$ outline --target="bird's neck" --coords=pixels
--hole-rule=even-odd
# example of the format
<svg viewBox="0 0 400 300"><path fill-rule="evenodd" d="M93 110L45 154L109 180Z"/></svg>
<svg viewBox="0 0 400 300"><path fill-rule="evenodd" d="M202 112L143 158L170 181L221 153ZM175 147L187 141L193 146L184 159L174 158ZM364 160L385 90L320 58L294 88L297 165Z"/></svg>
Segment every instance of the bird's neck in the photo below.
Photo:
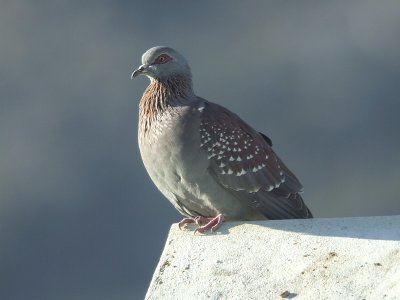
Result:
<svg viewBox="0 0 400 300"><path fill-rule="evenodd" d="M140 102L139 109L139 124L141 132L144 134L149 131L153 123L158 115L163 113L171 107L184 105L194 100L194 94L192 86L192 81L190 76L181 76L176 76L163 79L152 79L150 84L146 89Z"/></svg>

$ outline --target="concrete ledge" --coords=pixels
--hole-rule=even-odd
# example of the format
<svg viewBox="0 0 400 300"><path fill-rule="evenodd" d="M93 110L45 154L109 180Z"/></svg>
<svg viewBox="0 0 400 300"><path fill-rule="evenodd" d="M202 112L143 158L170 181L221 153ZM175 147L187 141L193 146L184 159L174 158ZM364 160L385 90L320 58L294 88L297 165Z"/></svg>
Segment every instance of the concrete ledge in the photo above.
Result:
<svg viewBox="0 0 400 300"><path fill-rule="evenodd" d="M190 230L179 230L176 224L172 226L163 252L147 293L146 299L280 299L284 298L307 299L400 299L400 216L341 218L324 219L240 222L224 223L217 233L205 235L195 235Z"/></svg>

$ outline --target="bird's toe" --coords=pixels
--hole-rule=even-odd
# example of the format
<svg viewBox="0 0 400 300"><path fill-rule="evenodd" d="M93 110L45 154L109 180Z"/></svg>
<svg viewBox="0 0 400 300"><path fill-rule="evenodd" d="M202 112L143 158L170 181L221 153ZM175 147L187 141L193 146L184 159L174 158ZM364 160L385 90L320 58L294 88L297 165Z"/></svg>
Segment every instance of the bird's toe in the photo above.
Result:
<svg viewBox="0 0 400 300"><path fill-rule="evenodd" d="M198 227L195 231L194 233L200 232L198 233L204 233L210 230L211 231L213 232L217 230L221 225L225 218L223 214L218 214L216 217L212 218L205 218L203 217L202 221L209 221L203 225Z"/></svg>

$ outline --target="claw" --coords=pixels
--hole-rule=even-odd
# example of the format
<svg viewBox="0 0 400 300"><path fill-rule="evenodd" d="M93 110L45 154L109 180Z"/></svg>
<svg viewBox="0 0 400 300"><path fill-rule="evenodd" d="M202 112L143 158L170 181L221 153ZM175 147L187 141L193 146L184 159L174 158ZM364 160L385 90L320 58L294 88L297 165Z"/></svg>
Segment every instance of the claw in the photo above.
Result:
<svg viewBox="0 0 400 300"><path fill-rule="evenodd" d="M185 225L195 223L197 224L196 220L193 218L185 218L181 220L178 224L179 229L181 230L182 228L182 226L187 226Z"/></svg>

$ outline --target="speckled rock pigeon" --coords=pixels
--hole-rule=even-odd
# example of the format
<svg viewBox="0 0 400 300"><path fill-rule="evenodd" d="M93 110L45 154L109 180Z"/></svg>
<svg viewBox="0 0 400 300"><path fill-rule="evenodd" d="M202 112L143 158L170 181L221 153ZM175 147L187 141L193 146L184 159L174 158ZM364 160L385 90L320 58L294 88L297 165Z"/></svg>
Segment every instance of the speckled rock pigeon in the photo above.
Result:
<svg viewBox="0 0 400 300"><path fill-rule="evenodd" d="M272 149L272 142L267 136L255 130L234 113L219 105L196 96L193 90L191 72L186 59L173 48L158 46L150 49L143 54L141 66L132 73L132 78L142 74L150 78L150 83L143 95L139 107L138 141L141 154L146 170L155 184L162 193L185 218L178 224L182 226L192 222L198 225L197 231L202 233L209 230L215 230L225 220L249 220L274 219L312 218L312 214L301 198L302 186L297 178L285 165Z"/></svg>

